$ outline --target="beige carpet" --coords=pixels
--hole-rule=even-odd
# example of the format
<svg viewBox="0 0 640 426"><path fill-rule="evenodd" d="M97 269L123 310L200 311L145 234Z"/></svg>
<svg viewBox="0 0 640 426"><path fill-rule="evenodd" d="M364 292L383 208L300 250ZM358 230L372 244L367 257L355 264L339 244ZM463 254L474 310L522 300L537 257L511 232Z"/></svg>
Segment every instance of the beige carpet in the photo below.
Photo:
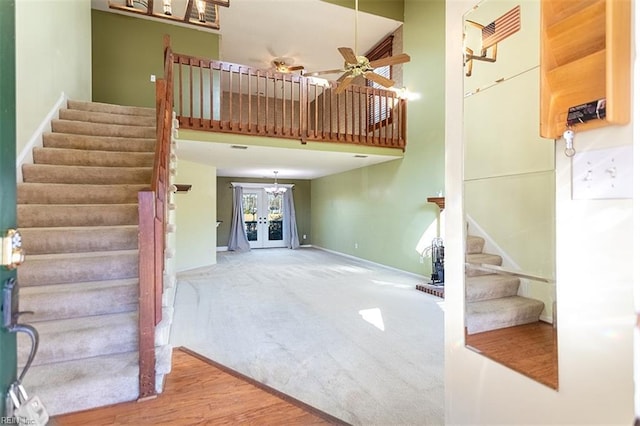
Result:
<svg viewBox="0 0 640 426"><path fill-rule="evenodd" d="M220 252L217 265L179 274L171 344L185 346L354 425L444 425L443 344L443 321L442 300L414 289L424 279L312 248L298 250L266 249L244 253Z"/></svg>

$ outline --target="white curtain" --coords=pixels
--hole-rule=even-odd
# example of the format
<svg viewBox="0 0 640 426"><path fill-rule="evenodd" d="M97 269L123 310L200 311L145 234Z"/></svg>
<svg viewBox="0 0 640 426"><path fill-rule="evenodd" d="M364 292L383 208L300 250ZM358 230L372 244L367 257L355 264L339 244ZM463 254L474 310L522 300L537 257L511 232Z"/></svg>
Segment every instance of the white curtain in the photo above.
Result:
<svg viewBox="0 0 640 426"><path fill-rule="evenodd" d="M245 230L245 225L243 211L243 189L239 186L235 186L233 190L233 206L231 227L228 245L228 251L245 251L250 250L250 247Z"/></svg>
<svg viewBox="0 0 640 426"><path fill-rule="evenodd" d="M283 194L283 202L284 206L283 211L283 236L287 247L291 249L296 249L300 247L300 245L297 228L295 209L293 199L293 188L291 188Z"/></svg>

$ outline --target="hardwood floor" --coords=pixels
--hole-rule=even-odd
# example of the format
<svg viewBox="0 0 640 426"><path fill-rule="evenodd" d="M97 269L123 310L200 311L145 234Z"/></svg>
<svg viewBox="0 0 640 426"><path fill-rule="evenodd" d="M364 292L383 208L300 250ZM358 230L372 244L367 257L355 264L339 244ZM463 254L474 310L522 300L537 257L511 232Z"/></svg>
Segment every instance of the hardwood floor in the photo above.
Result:
<svg viewBox="0 0 640 426"><path fill-rule="evenodd" d="M492 359L542 383L557 390L558 384L557 343L556 332L550 324L540 321L535 323L469 335L466 336L466 344L481 353Z"/></svg>
<svg viewBox="0 0 640 426"><path fill-rule="evenodd" d="M82 412L63 415L53 418L50 424L56 426L89 425L95 426L108 425L230 425L243 424L266 425L346 425L347 423L270 388L184 348L175 348L173 355L173 363L172 372L168 375L164 392L156 398L145 401L125 403Z"/></svg>

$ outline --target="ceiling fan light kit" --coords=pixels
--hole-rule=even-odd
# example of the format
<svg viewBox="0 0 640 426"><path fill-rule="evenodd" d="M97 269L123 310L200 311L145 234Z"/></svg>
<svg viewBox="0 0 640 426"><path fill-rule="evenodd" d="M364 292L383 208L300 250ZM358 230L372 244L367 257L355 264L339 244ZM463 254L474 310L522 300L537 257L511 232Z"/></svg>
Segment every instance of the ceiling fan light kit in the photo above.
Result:
<svg viewBox="0 0 640 426"><path fill-rule="evenodd" d="M376 68L401 64L410 61L410 56L404 53L384 58L371 61L365 56L358 56L352 47L339 47L338 51L344 59L344 65L342 69L330 70L307 73L302 75L307 76L317 76L321 75L343 73L337 80L338 85L336 89L336 93L342 93L352 83L355 78L361 76L383 87L388 88L394 85L395 81L374 72ZM355 47L357 51L358 31L358 0L355 1Z"/></svg>

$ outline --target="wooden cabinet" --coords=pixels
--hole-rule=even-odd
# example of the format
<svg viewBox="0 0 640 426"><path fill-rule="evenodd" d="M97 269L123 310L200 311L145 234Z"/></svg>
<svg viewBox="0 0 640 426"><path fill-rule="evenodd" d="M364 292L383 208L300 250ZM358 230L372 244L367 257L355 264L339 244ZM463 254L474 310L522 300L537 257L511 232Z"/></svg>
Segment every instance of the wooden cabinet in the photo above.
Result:
<svg viewBox="0 0 640 426"><path fill-rule="evenodd" d="M625 124L629 122L630 116L631 82L631 0L542 0L541 19L541 77L540 136L547 138L560 138L567 126L567 115L570 108L606 98L606 118L594 119L574 125L576 132L612 124Z"/></svg>

